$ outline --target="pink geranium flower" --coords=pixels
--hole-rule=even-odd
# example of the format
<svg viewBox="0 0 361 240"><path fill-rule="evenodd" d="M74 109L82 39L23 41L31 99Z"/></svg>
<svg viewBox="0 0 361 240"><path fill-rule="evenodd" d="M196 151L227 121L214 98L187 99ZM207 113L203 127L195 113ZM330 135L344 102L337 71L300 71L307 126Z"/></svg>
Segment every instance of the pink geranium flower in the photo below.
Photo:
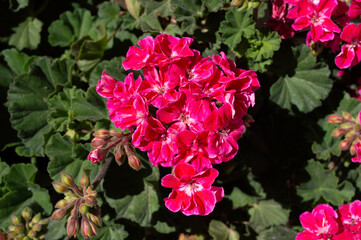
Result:
<svg viewBox="0 0 361 240"><path fill-rule="evenodd" d="M105 98L112 98L114 97L114 93L113 93L115 86L116 88L117 81L108 74L107 74L105 70L104 70L102 74L101 78L98 82L97 87L96 85L96 90L100 96L104 97Z"/></svg>
<svg viewBox="0 0 361 240"><path fill-rule="evenodd" d="M297 13L298 15L293 25L292 26L296 31L310 27L311 28L310 35L311 39L315 42L319 41L323 42L331 40L334 38L334 32L338 33L342 30L330 19L332 13L334 9L337 5L337 0L322 0L318 1L304 0L300 0L298 7L297 5L298 10Z"/></svg>
<svg viewBox="0 0 361 240"><path fill-rule="evenodd" d="M354 0L350 3L352 4L349 6L348 16L351 18L356 18L360 16L361 14L361 0Z"/></svg>
<svg viewBox="0 0 361 240"><path fill-rule="evenodd" d="M305 230L296 236L296 240L311 240L315 239L326 240L332 240L336 238L332 237L338 232L339 228L338 224L336 220L338 215L330 205L322 204L317 206L317 207L313 209L312 213L308 212L305 212L300 215L300 221L302 225Z"/></svg>
<svg viewBox="0 0 361 240"><path fill-rule="evenodd" d="M361 237L361 201L357 200L349 204L345 204L340 206L339 208L339 212L341 216L341 220L344 227L356 237L355 239L360 239Z"/></svg>
<svg viewBox="0 0 361 240"><path fill-rule="evenodd" d="M167 208L174 212L180 211L187 216L192 215L207 215L213 211L216 203L222 199L224 195L223 188L211 186L218 175L218 171L216 169L212 168L197 173L196 169L191 165L183 163L178 163L174 169L174 175L169 174L162 178L161 182L162 186L174 189L167 198L163 199Z"/></svg>
<svg viewBox="0 0 361 240"><path fill-rule="evenodd" d="M357 25L359 26L354 26L356 25L352 23L346 26L343 30L340 37L344 41L348 43L348 44L343 45L340 53L336 56L335 61L336 65L340 68L342 69L346 68L351 67L357 64L361 61L361 24Z"/></svg>
<svg viewBox="0 0 361 240"><path fill-rule="evenodd" d="M356 157L354 157L352 158L352 162L356 162L361 163L361 142L359 141L354 145L356 153Z"/></svg>
<svg viewBox="0 0 361 240"><path fill-rule="evenodd" d="M128 51L126 55L126 59L124 60L122 64L125 70L131 69L138 70L148 65L149 59L153 53L154 51L154 41L152 37L148 36L143 39L139 40L138 44L140 47L131 46Z"/></svg>

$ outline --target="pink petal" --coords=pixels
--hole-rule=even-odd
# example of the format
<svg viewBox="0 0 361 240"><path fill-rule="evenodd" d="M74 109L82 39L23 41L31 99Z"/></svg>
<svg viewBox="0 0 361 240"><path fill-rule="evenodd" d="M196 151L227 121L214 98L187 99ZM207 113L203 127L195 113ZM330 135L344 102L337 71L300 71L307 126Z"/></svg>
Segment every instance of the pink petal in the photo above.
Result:
<svg viewBox="0 0 361 240"><path fill-rule="evenodd" d="M169 197L164 199L166 207L173 212L176 212L182 209L189 207L191 199L191 196L188 196L185 192L181 191L178 191L174 189L173 190L169 196Z"/></svg>
<svg viewBox="0 0 361 240"><path fill-rule="evenodd" d="M335 63L338 67L342 69L350 67L354 57L355 57L355 55L354 48L347 44L342 46L341 52L337 55L335 59Z"/></svg>
<svg viewBox="0 0 361 240"><path fill-rule="evenodd" d="M215 206L216 200L214 193L213 193L209 190L205 190L201 191L198 191L193 195L193 199L196 204L196 207L198 211L198 214L202 216L207 215L213 211Z"/></svg>
<svg viewBox="0 0 361 240"><path fill-rule="evenodd" d="M296 238L294 239L297 240L317 240L317 235L311 232L307 231L303 231L303 232L297 234Z"/></svg>
<svg viewBox="0 0 361 240"><path fill-rule="evenodd" d="M218 171L216 170L217 169L211 168L199 173L192 178L196 183L202 185L203 188L205 189L209 189L213 183L215 179L218 175Z"/></svg>
<svg viewBox="0 0 361 240"><path fill-rule="evenodd" d="M307 28L310 26L310 22L308 18L306 16L302 16L302 17L297 18L293 24L292 25L293 29L297 31L300 30Z"/></svg>
<svg viewBox="0 0 361 240"><path fill-rule="evenodd" d="M351 43L355 36L354 35L355 30L356 28L355 24L351 23L352 24L349 24L344 27L342 32L340 36L341 39L349 43Z"/></svg>
<svg viewBox="0 0 361 240"><path fill-rule="evenodd" d="M173 175L171 174L169 174L165 176L161 179L161 184L163 187L172 188L178 188L180 187L182 183L180 182L178 178L177 178Z"/></svg>
<svg viewBox="0 0 361 240"><path fill-rule="evenodd" d="M356 1L352 1L350 6L349 9L348 16L351 18L356 18L360 16L361 14L361 2Z"/></svg>
<svg viewBox="0 0 361 240"><path fill-rule="evenodd" d="M189 177L196 175L196 171L194 167L191 165L184 163L180 163L176 165L174 169L174 173L177 178L181 178L183 176L191 176Z"/></svg>
<svg viewBox="0 0 361 240"><path fill-rule="evenodd" d="M98 82L97 87L96 85L96 90L100 96L107 98L115 97L114 96L113 92L117 82L117 81L108 74L107 74L105 70L104 70L102 74L101 78Z"/></svg>

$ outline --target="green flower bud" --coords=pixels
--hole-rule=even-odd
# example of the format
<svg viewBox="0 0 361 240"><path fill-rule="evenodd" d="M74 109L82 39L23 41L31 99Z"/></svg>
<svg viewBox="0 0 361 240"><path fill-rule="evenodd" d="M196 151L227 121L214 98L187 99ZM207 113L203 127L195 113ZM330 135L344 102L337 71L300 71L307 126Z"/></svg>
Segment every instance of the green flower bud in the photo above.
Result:
<svg viewBox="0 0 361 240"><path fill-rule="evenodd" d="M23 234L25 231L25 226L22 224L17 224L19 225L15 225L15 232L18 234Z"/></svg>
<svg viewBox="0 0 361 240"><path fill-rule="evenodd" d="M42 225L38 223L39 224L35 224L32 228L32 230L37 231L37 232L41 231L42 227Z"/></svg>
<svg viewBox="0 0 361 240"><path fill-rule="evenodd" d="M80 213L85 214L89 211L87 210L89 210L87 205L85 204L81 204L79 208Z"/></svg>
<svg viewBox="0 0 361 240"><path fill-rule="evenodd" d="M21 218L13 214L12 213L11 218L12 224L17 225L22 223L22 222Z"/></svg>
<svg viewBox="0 0 361 240"><path fill-rule="evenodd" d="M67 191L66 185L65 187L62 183L58 182L52 182L52 184L56 192L61 193L63 193Z"/></svg>
<svg viewBox="0 0 361 240"><path fill-rule="evenodd" d="M41 219L41 214L39 213L35 215L32 220L31 223L35 224L39 222Z"/></svg>
<svg viewBox="0 0 361 240"><path fill-rule="evenodd" d="M89 186L90 182L90 180L87 174L84 172L80 180L80 184L85 188Z"/></svg>
<svg viewBox="0 0 361 240"><path fill-rule="evenodd" d="M74 183L74 180L72 176L64 172L62 172L60 173L61 177L61 181L65 186L69 187L73 187Z"/></svg>
<svg viewBox="0 0 361 240"><path fill-rule="evenodd" d="M66 212L64 209L58 209L54 211L52 215L52 220L54 221L58 221L60 220L65 216Z"/></svg>
<svg viewBox="0 0 361 240"><path fill-rule="evenodd" d="M24 208L22 212L22 216L26 221L30 221L30 218L31 220L33 214L31 209L29 207L25 207L27 208Z"/></svg>
<svg viewBox="0 0 361 240"><path fill-rule="evenodd" d="M70 238L76 235L79 230L79 223L76 217L71 217L68 222L67 225L67 234L69 238Z"/></svg>
<svg viewBox="0 0 361 240"><path fill-rule="evenodd" d="M33 230L31 230L28 232L28 236L31 238L35 238L37 234L37 232Z"/></svg>
<svg viewBox="0 0 361 240"><path fill-rule="evenodd" d="M55 208L63 208L68 205L68 201L67 201L63 199L59 201L58 201L55 206Z"/></svg>

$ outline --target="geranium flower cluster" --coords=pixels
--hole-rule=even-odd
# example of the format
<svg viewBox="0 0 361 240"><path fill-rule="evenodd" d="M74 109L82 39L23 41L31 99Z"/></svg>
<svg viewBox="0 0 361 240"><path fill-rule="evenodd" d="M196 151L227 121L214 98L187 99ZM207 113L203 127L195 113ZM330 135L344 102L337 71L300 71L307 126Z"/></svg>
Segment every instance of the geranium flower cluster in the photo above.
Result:
<svg viewBox="0 0 361 240"><path fill-rule="evenodd" d="M273 8L273 12L271 20L267 25L280 34L284 38L289 37L293 37L294 31L305 30L309 30L306 37L306 44L312 47L316 43L321 43L322 47L331 48L333 52L339 52L335 59L335 64L342 69L354 66L361 61L361 25L356 26L354 23L350 23L351 20L357 18L361 15L361 0L353 0L349 6L344 1L338 0L272 0Z"/></svg>
<svg viewBox="0 0 361 240"><path fill-rule="evenodd" d="M361 239L361 201L357 200L349 204L341 205L336 212L331 206L324 204L319 205L314 208L312 212L305 212L300 215L300 221L302 225L305 230L296 236L296 240L308 240L312 239L329 240L357 240Z"/></svg>
<svg viewBox="0 0 361 240"><path fill-rule="evenodd" d="M166 205L170 210L175 212L180 211L186 215L206 215L213 211L216 202L223 198L223 188L211 186L219 173L211 165L229 161L234 157L239 149L237 143L244 131L245 127L243 118L249 107L254 105L255 101L254 93L260 86L255 72L237 68L234 62L226 57L224 53L210 57L204 57L196 50L190 48L193 39L185 37L180 39L164 33L153 38L149 36L139 41L139 47L131 46L122 65L125 70L142 70L144 76L135 77L133 72L129 73L123 82L117 81L110 76L104 71L96 88L98 93L107 99L107 104L110 118L118 128L131 130L131 142L134 147L147 152L150 161L154 166L174 167L174 175L169 174L162 179L162 186L173 189L169 197L165 199Z"/></svg>
<svg viewBox="0 0 361 240"><path fill-rule="evenodd" d="M352 161L361 163L361 123L360 125L361 119L361 111L360 111L357 118L353 118L350 113L344 112L343 111L342 115L334 114L330 115L328 119L330 123L339 124L340 128L336 128L332 133L332 137L340 137L344 136L346 138L340 142L339 147L343 151L349 149L351 156L357 155L351 159Z"/></svg>

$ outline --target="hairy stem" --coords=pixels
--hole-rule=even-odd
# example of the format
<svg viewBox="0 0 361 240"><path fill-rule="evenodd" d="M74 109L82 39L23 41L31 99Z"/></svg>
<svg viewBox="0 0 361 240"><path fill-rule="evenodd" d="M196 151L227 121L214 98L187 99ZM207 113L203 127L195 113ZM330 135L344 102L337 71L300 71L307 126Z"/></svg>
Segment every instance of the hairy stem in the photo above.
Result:
<svg viewBox="0 0 361 240"><path fill-rule="evenodd" d="M108 170L110 165L113 158L113 156L109 156L109 157L105 159L105 161L100 170L96 176L93 180L90 186L93 190L95 190L101 181L105 176Z"/></svg>

